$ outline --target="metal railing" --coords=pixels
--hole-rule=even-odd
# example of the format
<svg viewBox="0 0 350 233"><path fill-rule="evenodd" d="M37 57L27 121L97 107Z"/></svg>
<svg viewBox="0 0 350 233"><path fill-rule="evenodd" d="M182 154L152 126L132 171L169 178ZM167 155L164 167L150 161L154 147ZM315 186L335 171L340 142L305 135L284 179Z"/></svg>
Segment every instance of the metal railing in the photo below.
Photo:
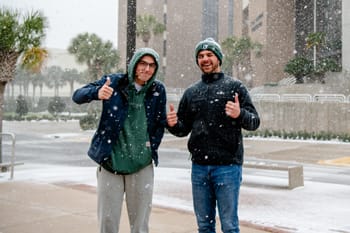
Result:
<svg viewBox="0 0 350 233"><path fill-rule="evenodd" d="M313 94L315 95L307 94L274 94L268 93L270 94L255 94L251 95L252 100L255 101L265 101L286 102L290 101L295 102L329 102L346 103L350 103L350 94L347 98L345 95L341 94Z"/></svg>
<svg viewBox="0 0 350 233"><path fill-rule="evenodd" d="M315 95L305 93L305 94L287 94L265 93L258 93L256 94L252 94L251 97L253 101L257 101L288 102L331 102L346 103L350 103L350 95L346 97L345 95L341 94L313 94ZM167 93L167 97L169 101L179 101L182 96L183 92L183 89L178 88L180 89L170 89Z"/></svg>
<svg viewBox="0 0 350 233"><path fill-rule="evenodd" d="M3 136L10 136L12 141L11 151L10 162L9 164L0 163L1 169L5 167L6 170L9 166L10 168L10 179L13 179L14 175L14 166L16 165L15 162L15 144L16 138L14 133L6 133L2 132L0 135L0 136L2 140Z"/></svg>
<svg viewBox="0 0 350 233"><path fill-rule="evenodd" d="M313 98L314 102L343 102L347 102L347 98L343 94L315 94ZM349 99L350 99L350 95L348 98Z"/></svg>
<svg viewBox="0 0 350 233"><path fill-rule="evenodd" d="M288 101L297 102L295 101L306 102L312 102L313 100L313 99L312 95L308 94L282 94L281 97L281 101L283 102Z"/></svg>

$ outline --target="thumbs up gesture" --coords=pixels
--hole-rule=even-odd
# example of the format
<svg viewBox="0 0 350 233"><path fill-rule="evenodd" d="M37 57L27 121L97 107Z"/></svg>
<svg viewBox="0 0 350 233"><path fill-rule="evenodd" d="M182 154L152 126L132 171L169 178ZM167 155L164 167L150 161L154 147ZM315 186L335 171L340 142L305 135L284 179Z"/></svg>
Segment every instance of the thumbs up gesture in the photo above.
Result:
<svg viewBox="0 0 350 233"><path fill-rule="evenodd" d="M167 114L167 122L169 127L172 127L176 125L178 118L177 119L177 114L176 112L173 104L170 104L169 107L169 112Z"/></svg>
<svg viewBox="0 0 350 233"><path fill-rule="evenodd" d="M107 100L112 96L113 92L113 89L114 88L110 87L111 81L110 82L110 77L107 77L107 79L104 85L99 89L98 94L98 98L101 100Z"/></svg>
<svg viewBox="0 0 350 233"><path fill-rule="evenodd" d="M225 109L226 115L234 119L239 117L240 113L240 105L238 97L238 96L237 92L234 97L235 101L227 101L226 106L225 104Z"/></svg>

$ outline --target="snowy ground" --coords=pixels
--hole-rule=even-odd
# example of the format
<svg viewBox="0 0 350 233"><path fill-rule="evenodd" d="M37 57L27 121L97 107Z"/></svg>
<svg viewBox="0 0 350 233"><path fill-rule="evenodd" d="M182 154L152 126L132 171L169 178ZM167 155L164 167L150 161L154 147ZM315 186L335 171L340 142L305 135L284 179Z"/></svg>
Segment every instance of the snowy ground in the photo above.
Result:
<svg viewBox="0 0 350 233"><path fill-rule="evenodd" d="M321 173L315 168L305 164L304 168L305 181L305 186L291 190L285 187L288 182L285 175L275 175L267 176L259 171L245 171L243 175L243 183L241 189L239 212L240 220L298 233L350 233L350 186L348 180L350 173L350 167L322 167ZM156 167L155 172L154 204L159 206L170 207L183 210L192 211L192 202L190 178L190 168L176 168ZM25 162L25 165L15 166L14 179L20 181L27 181L47 183L61 183L84 184L96 187L96 167L90 167L38 164ZM26 145L28 138L36 137L32 140L40 139L39 143L45 143L44 146L52 146L53 141L47 140L43 141L41 137L49 137L67 138L76 142L75 139L84 140L88 143L87 135L80 131L77 123L49 123L50 128L45 122L36 123L5 122L4 126L6 130L20 134L20 132L29 133L17 142ZM317 143L307 149L306 153L310 153L310 150L321 150L329 153L340 153L340 151L334 152L334 148L348 148L337 142L326 142L321 144ZM269 150L272 145L277 143L285 149L294 150L297 146L286 144L285 140L277 142L275 138L271 144L264 141L264 145L268 144ZM7 182L11 173L0 173L0 182ZM335 178L341 180L344 185L331 183ZM348 156L347 149L342 149L342 156ZM74 138L70 138L73 132ZM312 172L312 178L308 178Z"/></svg>
<svg viewBox="0 0 350 233"><path fill-rule="evenodd" d="M305 181L305 187L290 190L283 188L275 188L260 186L249 185L251 181L262 184L266 183L271 184L285 184L285 180L263 177L256 175L244 175L244 180L241 190L239 215L241 220L265 226L274 227L292 232L313 233L319 233L350 232L350 186L329 184ZM190 176L190 169L162 168L156 167L155 172L154 205L176 208L183 210L192 211ZM22 181L28 181L50 183L63 182L83 184L96 186L95 167L86 167L54 166L38 164L27 164L15 167L15 180ZM9 173L1 173L0 182L4 182L8 181Z"/></svg>

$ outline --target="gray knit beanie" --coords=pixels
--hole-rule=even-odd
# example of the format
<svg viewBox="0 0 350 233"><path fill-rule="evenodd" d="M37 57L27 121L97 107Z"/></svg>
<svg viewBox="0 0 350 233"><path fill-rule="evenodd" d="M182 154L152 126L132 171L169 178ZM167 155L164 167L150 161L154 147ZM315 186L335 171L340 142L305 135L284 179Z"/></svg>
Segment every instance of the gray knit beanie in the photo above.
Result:
<svg viewBox="0 0 350 233"><path fill-rule="evenodd" d="M196 45L195 50L195 57L197 65L198 65L198 61L197 57L199 52L202 50L209 50L213 52L217 57L219 60L221 66L222 62L223 54L220 45L212 38L206 38L205 40L201 41Z"/></svg>

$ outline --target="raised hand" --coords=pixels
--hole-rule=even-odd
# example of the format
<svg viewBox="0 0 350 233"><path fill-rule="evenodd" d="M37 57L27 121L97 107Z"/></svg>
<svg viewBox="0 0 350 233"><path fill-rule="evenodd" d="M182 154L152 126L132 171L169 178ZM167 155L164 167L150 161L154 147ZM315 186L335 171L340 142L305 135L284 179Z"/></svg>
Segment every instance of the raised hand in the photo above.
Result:
<svg viewBox="0 0 350 233"><path fill-rule="evenodd" d="M169 106L169 112L167 114L167 122L169 127L172 127L177 124L177 120L178 120L176 111L175 110L174 106L175 105L171 104Z"/></svg>
<svg viewBox="0 0 350 233"><path fill-rule="evenodd" d="M110 79L108 76L107 79L104 85L99 89L98 94L98 98L102 100L107 100L112 96L113 92L113 88L109 86L111 83Z"/></svg>
<svg viewBox="0 0 350 233"><path fill-rule="evenodd" d="M232 118L238 118L240 114L240 105L238 97L238 96L237 92L234 97L235 101L236 102L230 101L228 101L225 106L225 109L226 115Z"/></svg>

